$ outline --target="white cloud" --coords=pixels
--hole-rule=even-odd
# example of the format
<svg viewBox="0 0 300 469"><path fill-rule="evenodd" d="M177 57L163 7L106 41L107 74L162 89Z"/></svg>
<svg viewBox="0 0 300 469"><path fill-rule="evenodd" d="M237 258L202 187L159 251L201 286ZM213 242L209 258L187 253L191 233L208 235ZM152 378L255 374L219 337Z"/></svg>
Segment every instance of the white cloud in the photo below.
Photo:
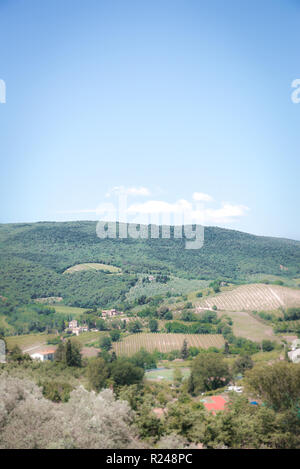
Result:
<svg viewBox="0 0 300 469"><path fill-rule="evenodd" d="M246 213L249 209L248 207L241 205L234 205L227 203L222 203L222 207L218 209L204 209L204 217L207 223L227 223L235 219L246 215Z"/></svg>
<svg viewBox="0 0 300 469"><path fill-rule="evenodd" d="M169 203L161 200L157 201L154 200L143 203L135 204L130 205L127 210L127 214L154 215L169 215L182 216L184 220L184 223L190 224L191 223L197 223L205 225L223 223L225 224L231 222L240 217L244 216L249 209L245 206L241 205L235 205L223 202L221 208L212 209L202 208L194 208L192 203L188 202L187 200L181 199L174 203Z"/></svg>
<svg viewBox="0 0 300 469"><path fill-rule="evenodd" d="M239 205L226 202L222 202L220 207L214 208L206 208L204 204L196 203L200 201L204 202L213 201L213 198L207 194L196 192L193 195L194 203L181 199L173 203L167 202L163 200L148 200L144 202L127 205L126 197L114 203L101 203L94 209L90 209L67 211L60 213L79 214L93 214L103 220L117 220L125 222L164 224L190 224L195 223L203 225L226 225L246 215L249 208L243 205ZM146 187L131 187L117 186L112 189L108 196L113 194L143 196L147 196L151 193Z"/></svg>
<svg viewBox="0 0 300 469"><path fill-rule="evenodd" d="M210 195L203 193L198 192L194 192L193 195L193 200L197 201L208 202L213 201L213 199Z"/></svg>
<svg viewBox="0 0 300 469"><path fill-rule="evenodd" d="M156 214L157 213L181 213L184 211L192 211L192 204L186 200L182 199L173 204L163 201L157 201L153 200L138 204L133 204L127 208L128 213Z"/></svg>
<svg viewBox="0 0 300 469"><path fill-rule="evenodd" d="M110 197L114 194L118 195L121 194L135 196L150 196L151 194L149 189L145 187L132 187L118 186L114 186L110 191L106 193L106 197Z"/></svg>

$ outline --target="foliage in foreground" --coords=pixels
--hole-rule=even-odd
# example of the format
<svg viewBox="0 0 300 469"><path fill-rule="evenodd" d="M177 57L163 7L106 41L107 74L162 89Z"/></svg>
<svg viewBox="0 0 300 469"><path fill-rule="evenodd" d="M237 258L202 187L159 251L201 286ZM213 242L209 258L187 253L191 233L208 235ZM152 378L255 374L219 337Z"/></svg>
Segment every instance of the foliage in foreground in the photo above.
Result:
<svg viewBox="0 0 300 469"><path fill-rule="evenodd" d="M69 402L64 404L55 404L45 399L42 394L41 389L31 382L10 377L6 374L2 374L0 378L0 448L98 448L102 449L109 448L136 448L140 445L136 438L131 425L133 418L133 414L127 402L116 400L111 390L105 390L98 394L86 391L82 386L72 392Z"/></svg>

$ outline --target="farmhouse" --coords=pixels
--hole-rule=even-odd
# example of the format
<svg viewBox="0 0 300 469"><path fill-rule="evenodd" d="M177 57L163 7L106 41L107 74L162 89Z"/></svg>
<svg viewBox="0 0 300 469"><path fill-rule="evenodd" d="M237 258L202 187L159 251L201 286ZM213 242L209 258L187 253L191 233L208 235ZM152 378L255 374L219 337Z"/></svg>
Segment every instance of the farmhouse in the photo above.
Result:
<svg viewBox="0 0 300 469"><path fill-rule="evenodd" d="M74 334L78 336L79 334L83 332L87 332L88 330L88 326L79 326L77 320L73 320L69 322L69 325L67 330L71 331Z"/></svg>
<svg viewBox="0 0 300 469"><path fill-rule="evenodd" d="M102 310L102 316L104 319L113 317L125 314L122 312L120 312L115 309L111 309L109 310Z"/></svg>
<svg viewBox="0 0 300 469"><path fill-rule="evenodd" d="M300 339L297 339L293 340L293 341L291 345L291 350L293 351L299 348L300 348Z"/></svg>
<svg viewBox="0 0 300 469"><path fill-rule="evenodd" d="M78 323L77 320L73 320L69 322L69 324L68 328L71 330L73 330L73 329L78 327Z"/></svg>
<svg viewBox="0 0 300 469"><path fill-rule="evenodd" d="M288 356L290 360L294 363L300 363L300 348L296 349L295 349L289 352L288 351Z"/></svg>
<svg viewBox="0 0 300 469"><path fill-rule="evenodd" d="M54 356L56 349L54 348L50 348L48 349L36 352L32 354L30 354L30 357L35 360L46 361L52 361L54 360Z"/></svg>

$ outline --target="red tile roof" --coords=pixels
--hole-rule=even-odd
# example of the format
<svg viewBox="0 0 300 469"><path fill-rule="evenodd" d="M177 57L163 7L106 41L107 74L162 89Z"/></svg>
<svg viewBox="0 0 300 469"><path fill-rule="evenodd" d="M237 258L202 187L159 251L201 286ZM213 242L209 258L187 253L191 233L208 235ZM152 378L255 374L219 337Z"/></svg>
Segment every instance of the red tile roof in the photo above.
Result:
<svg viewBox="0 0 300 469"><path fill-rule="evenodd" d="M225 408L226 400L221 396L211 396L211 400L214 402L208 402L204 403L204 407L205 406L207 410L212 411L217 411L224 410Z"/></svg>
<svg viewBox="0 0 300 469"><path fill-rule="evenodd" d="M34 353L38 353L42 355L53 354L55 353L56 349L54 348L51 348L37 352Z"/></svg>

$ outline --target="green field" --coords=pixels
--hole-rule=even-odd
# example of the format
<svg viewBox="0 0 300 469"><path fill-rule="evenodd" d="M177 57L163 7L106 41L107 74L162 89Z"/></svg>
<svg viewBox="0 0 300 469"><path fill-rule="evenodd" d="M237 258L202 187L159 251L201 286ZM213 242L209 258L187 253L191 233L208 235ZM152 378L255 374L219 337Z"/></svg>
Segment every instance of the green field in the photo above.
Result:
<svg viewBox="0 0 300 469"><path fill-rule="evenodd" d="M271 326L267 325L260 321L256 319L252 316L246 312L226 312L226 315L232 319L233 323L233 331L234 335L255 341L260 342L263 340L267 340L278 341L278 336L275 335ZM217 315L222 316L222 312Z"/></svg>
<svg viewBox="0 0 300 469"><path fill-rule="evenodd" d="M85 312L87 308L71 307L72 306L60 305L54 304L56 305L50 305L55 308L56 313L66 315L68 315L75 319Z"/></svg>
<svg viewBox="0 0 300 469"><path fill-rule="evenodd" d="M156 282L155 280L149 283L142 283L142 276L140 276L139 280L134 287L130 289L126 296L127 301L132 301L138 298L143 295L150 296L171 294L172 295L184 295L192 292L199 291L206 287L210 281L202 280L190 279L190 280L173 276L170 277L170 280L165 283Z"/></svg>
<svg viewBox="0 0 300 469"><path fill-rule="evenodd" d="M224 344L224 340L221 335L207 334L191 334L143 333L137 333L126 337L122 341L114 343L114 349L117 355L124 355L131 356L142 348L143 348L150 352L157 350L166 353L175 350L181 349L184 340L186 340L189 347L194 346L200 348L207 349L210 347L214 347L221 348Z"/></svg>
<svg viewBox="0 0 300 469"><path fill-rule="evenodd" d="M15 345L19 346L22 351L26 351L31 348L41 346L46 344L48 340L50 340L56 336L56 334L37 333L35 334L30 334L11 336L5 337L8 349L12 349Z"/></svg>
<svg viewBox="0 0 300 469"><path fill-rule="evenodd" d="M172 382L174 378L174 372L175 368L171 367L173 368L160 368L153 370L147 371L145 374L145 378L149 380L161 381L165 381ZM190 374L190 369L188 368L181 367L180 370L182 374L183 379L189 378Z"/></svg>
<svg viewBox="0 0 300 469"><path fill-rule="evenodd" d="M105 271L111 273L121 273L121 269L112 265L105 264L99 263L84 263L82 264L77 264L65 270L63 273L73 273L83 271Z"/></svg>
<svg viewBox="0 0 300 469"><path fill-rule="evenodd" d="M8 349L12 349L15 345L19 346L22 351L31 351L30 348L36 348L46 345L48 341L58 336L55 334L38 333L34 334L27 334L23 335L9 336L5 337L7 344ZM96 342L104 332L85 332L77 336L71 336L70 339L79 342L83 346L92 342Z"/></svg>

